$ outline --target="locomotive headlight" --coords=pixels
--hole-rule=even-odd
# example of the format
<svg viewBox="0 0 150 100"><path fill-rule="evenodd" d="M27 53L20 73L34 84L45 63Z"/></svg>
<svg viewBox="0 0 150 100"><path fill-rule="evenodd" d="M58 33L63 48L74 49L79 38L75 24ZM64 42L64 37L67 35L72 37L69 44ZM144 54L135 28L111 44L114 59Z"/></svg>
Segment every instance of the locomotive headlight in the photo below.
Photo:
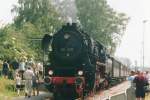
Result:
<svg viewBox="0 0 150 100"><path fill-rule="evenodd" d="M83 75L83 71L79 70L81 71L78 71L78 75L81 75L79 76Z"/></svg>
<svg viewBox="0 0 150 100"><path fill-rule="evenodd" d="M49 70L48 74L51 75L53 75L53 71L51 70Z"/></svg>

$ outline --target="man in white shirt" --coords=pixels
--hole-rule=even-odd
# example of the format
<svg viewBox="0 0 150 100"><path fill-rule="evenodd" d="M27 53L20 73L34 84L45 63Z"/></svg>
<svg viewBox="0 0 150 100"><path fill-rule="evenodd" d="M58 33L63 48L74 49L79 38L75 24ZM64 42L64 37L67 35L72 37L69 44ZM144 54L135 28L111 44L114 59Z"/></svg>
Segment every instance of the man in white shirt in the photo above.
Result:
<svg viewBox="0 0 150 100"><path fill-rule="evenodd" d="M30 98L31 97L32 87L32 78L34 75L34 73L31 69L31 67L27 67L29 68L24 72L25 86L25 96L28 96Z"/></svg>

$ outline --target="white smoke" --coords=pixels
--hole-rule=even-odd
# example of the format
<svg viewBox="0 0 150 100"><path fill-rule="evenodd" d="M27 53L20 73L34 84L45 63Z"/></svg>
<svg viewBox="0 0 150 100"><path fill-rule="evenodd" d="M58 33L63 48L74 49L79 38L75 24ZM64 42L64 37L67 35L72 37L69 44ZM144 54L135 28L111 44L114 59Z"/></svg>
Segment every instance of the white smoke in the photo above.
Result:
<svg viewBox="0 0 150 100"><path fill-rule="evenodd" d="M75 4L75 0L52 0L52 2L56 8L60 13L63 18L64 19L66 20L64 21L71 23L69 22L73 23L71 22L77 22L77 9Z"/></svg>

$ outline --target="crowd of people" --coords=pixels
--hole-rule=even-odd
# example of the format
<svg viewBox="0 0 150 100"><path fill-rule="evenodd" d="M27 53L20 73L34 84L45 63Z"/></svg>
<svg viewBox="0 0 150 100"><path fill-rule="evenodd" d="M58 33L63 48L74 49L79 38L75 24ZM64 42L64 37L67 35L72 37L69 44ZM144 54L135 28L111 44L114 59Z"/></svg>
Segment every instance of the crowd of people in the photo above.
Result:
<svg viewBox="0 0 150 100"><path fill-rule="evenodd" d="M36 94L38 95L39 93L38 88L39 78L42 77L43 73L43 67L42 63L38 62L36 62L31 58L27 60L28 59L22 58L19 61L16 59L11 62L11 63L6 60L3 61L2 68L2 74L4 78L8 78L11 69L12 74L11 75L15 81L16 83L17 94L20 95L20 90L23 86L22 87L23 80L24 82L25 97L31 97L31 94L35 95ZM136 100L144 100L146 92L147 92L147 87L149 86L150 80L150 73L148 71L144 72L140 71L131 71L131 73L129 77L128 78L129 81L131 81L131 87L133 91L135 87L135 92ZM35 93L36 92L38 93Z"/></svg>
<svg viewBox="0 0 150 100"><path fill-rule="evenodd" d="M42 63L38 62L36 62L31 58L27 60L28 59L22 58L18 61L17 59L16 59L11 62L9 62L6 60L3 61L2 68L2 76L5 78L9 78L10 76L14 76L10 79L13 79L14 79L16 84L15 85L17 92L18 96L20 95L20 91L22 87L24 88L25 92L25 97L29 97L30 99L31 95L31 94L35 95L35 91L37 91L37 95L39 94L38 87L39 80L40 76L42 79L43 71L43 67ZM11 75L8 74L12 73L11 74Z"/></svg>
<svg viewBox="0 0 150 100"><path fill-rule="evenodd" d="M148 88L149 90L150 77L150 73L148 71L144 72L140 71L134 72L136 71L131 71L131 73L129 77L128 78L129 81L131 81L131 87L135 94L136 100L144 100L145 99L145 95L148 90L149 93Z"/></svg>

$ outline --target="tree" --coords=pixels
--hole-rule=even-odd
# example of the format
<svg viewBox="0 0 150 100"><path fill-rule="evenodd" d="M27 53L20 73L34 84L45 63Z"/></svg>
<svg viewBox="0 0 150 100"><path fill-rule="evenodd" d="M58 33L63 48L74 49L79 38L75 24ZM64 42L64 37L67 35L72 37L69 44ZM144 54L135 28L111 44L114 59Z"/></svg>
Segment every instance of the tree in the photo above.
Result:
<svg viewBox="0 0 150 100"><path fill-rule="evenodd" d="M59 19L60 16L59 15L51 4L51 0L18 0L18 5L14 5L13 9L12 10L13 13L16 13L16 16L14 20L15 24L17 27L22 26L25 22L29 22L33 24L38 27L38 28L42 30L42 32L54 32L55 30L56 29L61 25L62 21L60 20Z"/></svg>
<svg viewBox="0 0 150 100"><path fill-rule="evenodd" d="M103 44L108 48L109 48L111 53L114 53L115 50L117 45L120 41L120 39L124 32L123 32L128 21L128 19L124 13L118 13L111 8L107 3L106 0L76 0L76 4L78 12L78 18L84 30L86 30L87 33L95 39L102 43Z"/></svg>
<svg viewBox="0 0 150 100"><path fill-rule="evenodd" d="M0 45L0 50L1 48L0 54L0 58L3 59L11 60L15 58L15 57L19 59L22 56L31 55L31 54L35 55L34 51L27 46L28 42L26 42L26 37L24 36L23 35L20 31L16 31L16 29L13 24L9 24L11 25L6 25L5 27L0 29L0 37L1 35L0 42L1 40Z"/></svg>
<svg viewBox="0 0 150 100"><path fill-rule="evenodd" d="M49 0L18 0L18 4L13 6L12 12L15 13L14 24L12 24L10 28L8 29L13 28L13 30L16 35L14 36L16 39L14 44L17 51L22 52L19 54L22 54L26 56L31 56L36 58L40 58L42 57L40 41L34 41L35 38L41 38L46 33L54 33L57 28L59 28L63 22L59 15L51 4L51 1ZM11 36L13 36L12 32L8 31L7 32L3 32ZM14 51L13 51L11 52L16 52ZM16 54L14 53L13 53L11 54ZM7 37L6 35L5 37Z"/></svg>

